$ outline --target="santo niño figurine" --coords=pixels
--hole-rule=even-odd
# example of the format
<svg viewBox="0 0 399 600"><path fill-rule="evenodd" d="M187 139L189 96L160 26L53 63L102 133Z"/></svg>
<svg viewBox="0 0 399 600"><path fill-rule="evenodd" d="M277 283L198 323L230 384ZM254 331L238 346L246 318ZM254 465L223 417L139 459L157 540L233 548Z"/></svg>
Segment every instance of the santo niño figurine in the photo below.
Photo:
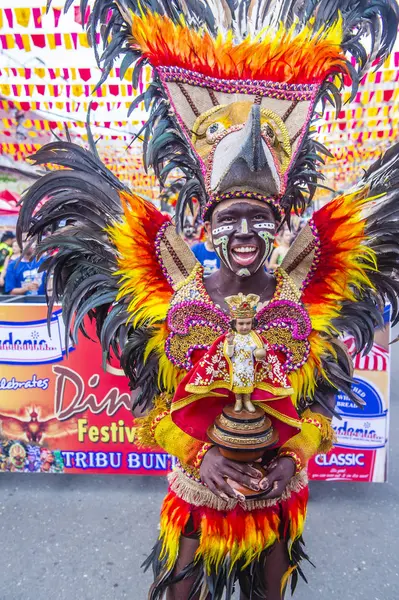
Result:
<svg viewBox="0 0 399 600"><path fill-rule="evenodd" d="M224 298L230 309L233 331L226 336L225 353L230 359L232 364L233 388L235 399L234 412L241 412L243 408L250 412L255 412L255 408L251 400L251 395L254 390L254 381L255 377L254 360L263 360L266 356L266 351L262 339L253 329L255 315L260 297L254 294L245 295L241 293L237 295Z"/></svg>
<svg viewBox="0 0 399 600"><path fill-rule="evenodd" d="M265 411L276 415L276 411L295 417L290 408L292 388L276 351L263 335L254 330L256 310L260 308L258 294L240 294L224 298L231 316L230 327L226 333L220 335L181 381L177 387L172 404L172 419L183 430L199 440L208 441L209 428L226 407L231 405L236 418L241 421L244 413L255 414L254 402ZM270 401L274 405L269 408Z"/></svg>

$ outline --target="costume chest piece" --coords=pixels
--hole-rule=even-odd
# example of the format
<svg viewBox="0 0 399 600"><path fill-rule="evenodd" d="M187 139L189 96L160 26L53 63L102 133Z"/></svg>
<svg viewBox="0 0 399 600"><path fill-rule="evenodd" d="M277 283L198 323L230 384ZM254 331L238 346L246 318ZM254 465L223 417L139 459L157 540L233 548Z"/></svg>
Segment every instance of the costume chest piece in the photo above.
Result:
<svg viewBox="0 0 399 600"><path fill-rule="evenodd" d="M199 264L184 282L179 286L172 299L167 321L170 332L164 349L170 361L178 367L190 370L193 366L191 358L194 350L207 350L217 338L229 331L231 319L210 298L203 284L203 269ZM308 338L311 332L311 325L309 317L300 300L300 293L291 279L281 268L276 271L277 281L276 291L270 302L259 311L256 316L257 322L256 331L265 337L274 350L281 351L285 356L283 367L287 372L297 369L306 362L310 349Z"/></svg>

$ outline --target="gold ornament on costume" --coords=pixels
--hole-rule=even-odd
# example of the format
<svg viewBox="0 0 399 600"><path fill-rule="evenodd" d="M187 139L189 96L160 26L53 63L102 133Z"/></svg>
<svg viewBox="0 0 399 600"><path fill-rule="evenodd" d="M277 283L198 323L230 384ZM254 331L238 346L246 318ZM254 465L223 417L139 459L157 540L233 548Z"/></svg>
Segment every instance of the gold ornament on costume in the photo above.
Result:
<svg viewBox="0 0 399 600"><path fill-rule="evenodd" d="M228 305L230 310L230 314L232 318L254 318L260 298L257 294L251 294L245 295L240 293L237 295L233 295L225 298L225 300Z"/></svg>

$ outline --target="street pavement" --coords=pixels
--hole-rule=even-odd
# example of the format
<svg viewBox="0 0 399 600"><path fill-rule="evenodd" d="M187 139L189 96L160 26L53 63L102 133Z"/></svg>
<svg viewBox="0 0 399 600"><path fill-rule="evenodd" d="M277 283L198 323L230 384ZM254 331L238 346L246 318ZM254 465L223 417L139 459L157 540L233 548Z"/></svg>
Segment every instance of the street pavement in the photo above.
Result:
<svg viewBox="0 0 399 600"><path fill-rule="evenodd" d="M151 576L142 572L140 566L156 538L159 508L166 489L166 480L147 477L50 475L46 474L22 475L5 473L0 475L0 539L1 549L0 582L0 600L145 600ZM393 349L389 480L388 484L312 483L306 534L307 550L317 567L306 566L309 584L300 583L294 598L298 600L399 600L399 511L399 374L395 367L399 364L399 342Z"/></svg>

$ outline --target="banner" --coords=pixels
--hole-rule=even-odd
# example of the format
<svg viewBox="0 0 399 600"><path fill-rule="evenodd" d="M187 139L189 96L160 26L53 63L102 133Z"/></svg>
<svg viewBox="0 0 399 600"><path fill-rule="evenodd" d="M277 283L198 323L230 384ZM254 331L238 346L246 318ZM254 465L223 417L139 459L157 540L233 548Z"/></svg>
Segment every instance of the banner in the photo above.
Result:
<svg viewBox="0 0 399 600"><path fill-rule="evenodd" d="M151 474L164 474L171 469L175 459L164 453L145 452L135 446L136 431L130 408L130 393L126 378L103 372L101 346L80 334L77 348L73 349L65 338L65 332L59 307L52 315L49 336L46 319L47 307L43 305L22 304L16 305L1 304L0 309L0 471L25 472ZM69 356L65 356L68 345Z"/></svg>
<svg viewBox="0 0 399 600"><path fill-rule="evenodd" d="M25 472L111 473L126 474L165 475L173 466L175 459L162 451L156 452L139 449L135 444L136 430L130 409L131 402L127 379L101 370L101 346L80 334L77 348L72 348L66 336L60 309L55 309L50 322L50 335L47 328L46 306L27 304L14 305L2 304L0 308L0 471ZM364 409L360 409L343 394L338 394L337 407L342 419L333 419L333 426L337 435L336 447L329 453L317 455L309 464L309 478L316 480L369 481L386 481L389 397L389 312L384 315L387 323L383 330L376 333L374 345L369 355L355 358L356 373L355 392L365 403ZM353 340L349 338L344 342L353 353Z"/></svg>
<svg viewBox="0 0 399 600"><path fill-rule="evenodd" d="M390 343L389 306L384 313L385 328L376 332L373 347L368 355L354 357L355 375L354 391L365 404L364 408L359 408L343 393L337 395L337 409L342 419L333 418L333 426L336 432L337 440L334 448L330 453L317 455L309 464L309 478L315 480L327 480L381 482L387 481L388 434L389 426L390 372ZM347 338L345 342L350 352L354 354L355 347L353 338Z"/></svg>

